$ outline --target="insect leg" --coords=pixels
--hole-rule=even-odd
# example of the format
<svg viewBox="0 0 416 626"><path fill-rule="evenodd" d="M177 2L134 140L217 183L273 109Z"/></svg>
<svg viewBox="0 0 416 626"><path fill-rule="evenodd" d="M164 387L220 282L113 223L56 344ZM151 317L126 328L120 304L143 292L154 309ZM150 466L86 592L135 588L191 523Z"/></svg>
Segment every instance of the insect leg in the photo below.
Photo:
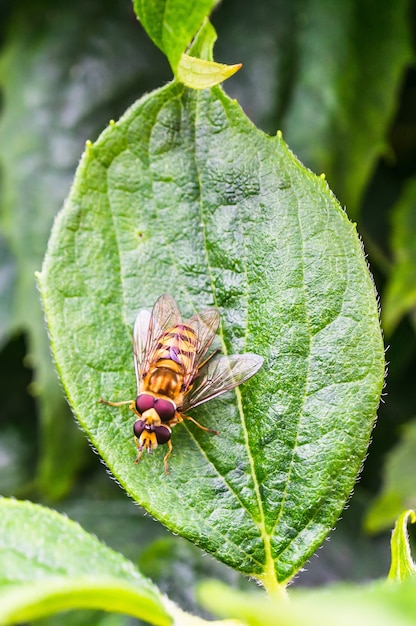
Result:
<svg viewBox="0 0 416 626"><path fill-rule="evenodd" d="M221 350L220 348L216 348L198 367L198 371L200 371L202 367L203 367L215 356L219 353L221 352Z"/></svg>
<svg viewBox="0 0 416 626"><path fill-rule="evenodd" d="M220 433L219 431L208 428L202 425L193 418L189 416L181 414L183 415L180 416L184 419L191 421L196 424L199 428L207 432L210 432L214 434L219 435Z"/></svg>
<svg viewBox="0 0 416 626"><path fill-rule="evenodd" d="M173 447L171 440L169 439L167 443L168 443L169 450L168 451L164 458L163 463L164 461L165 472L167 476L169 473L169 469L167 461L172 451Z"/></svg>
<svg viewBox="0 0 416 626"><path fill-rule="evenodd" d="M101 398L97 401L100 403L112 406L120 406L129 404L132 406L134 406L135 401L133 400L122 401L116 402L104 400L104 399Z"/></svg>
<svg viewBox="0 0 416 626"><path fill-rule="evenodd" d="M139 463L143 453L144 449L144 448L140 443L137 437L134 437L134 441L139 451L134 463L137 464Z"/></svg>

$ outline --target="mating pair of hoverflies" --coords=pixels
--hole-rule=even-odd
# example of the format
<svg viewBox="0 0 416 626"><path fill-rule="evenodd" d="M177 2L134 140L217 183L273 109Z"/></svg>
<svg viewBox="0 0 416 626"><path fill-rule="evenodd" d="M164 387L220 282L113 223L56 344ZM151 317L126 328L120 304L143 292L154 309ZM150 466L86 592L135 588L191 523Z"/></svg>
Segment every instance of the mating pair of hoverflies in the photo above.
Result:
<svg viewBox="0 0 416 626"><path fill-rule="evenodd" d="M217 308L210 308L196 314L184 321L173 297L165 293L157 300L151 313L146 308L139 311L133 328L133 346L135 370L137 383L137 397L133 400L118 402L99 400L104 404L119 406L127 404L137 417L133 426L134 440L139 452L135 462L139 462L144 451L152 452L159 444L168 444L168 451L164 458L165 473L169 474L168 459L172 451L171 428L186 419L192 421L203 430L217 434L219 432L201 425L186 412L240 385L256 373L262 365L264 358L251 353L223 356L218 356L218 349L205 356L218 330L220 318Z"/></svg>

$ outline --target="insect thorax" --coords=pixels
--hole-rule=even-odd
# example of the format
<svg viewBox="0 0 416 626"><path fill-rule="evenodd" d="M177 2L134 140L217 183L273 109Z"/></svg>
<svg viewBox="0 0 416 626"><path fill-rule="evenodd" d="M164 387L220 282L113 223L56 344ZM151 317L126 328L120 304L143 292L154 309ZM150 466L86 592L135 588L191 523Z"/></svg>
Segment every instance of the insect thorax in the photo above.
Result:
<svg viewBox="0 0 416 626"><path fill-rule="evenodd" d="M144 380L143 391L149 391L153 393L163 395L174 400L181 394L181 391L183 379L183 375L180 371L176 371L169 367L162 366L152 369Z"/></svg>

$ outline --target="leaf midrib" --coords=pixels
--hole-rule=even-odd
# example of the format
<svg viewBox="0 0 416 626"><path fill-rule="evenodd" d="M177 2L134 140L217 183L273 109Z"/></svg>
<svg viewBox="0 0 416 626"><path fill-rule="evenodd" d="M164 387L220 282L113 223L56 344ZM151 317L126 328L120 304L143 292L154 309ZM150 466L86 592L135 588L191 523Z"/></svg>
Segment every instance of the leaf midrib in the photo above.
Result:
<svg viewBox="0 0 416 626"><path fill-rule="evenodd" d="M229 490L247 513L255 525L259 528L261 536L263 536L264 522L264 514L262 509L258 485L256 480L253 480L255 487L259 510L261 511L262 517L260 525L254 518L251 511L244 505L239 496L229 484L213 462L207 457L206 453L201 447L186 424L183 425L191 436L203 455L214 469L217 474L224 482ZM205 226L206 222L202 205L202 184L197 163L195 158L194 163L197 174L199 185L199 204L203 238L205 244L204 248L206 261L206 265L212 291L214 304L218 304L215 295L215 285L208 252L206 229ZM221 539L234 546L238 551L246 556L249 560L263 568L264 564L253 557L253 555L241 550L241 545L231 542L229 536L218 532L214 526L210 525L213 535L219 535ZM177 99L182 110L183 107L182 96L186 88L183 88L166 102L163 102L160 108L159 113L161 112L164 106L169 105L175 99ZM241 403L241 394L237 388L237 402L242 421L246 444L248 449L247 432L245 426L243 413ZM176 268L176 259L169 238L165 238L165 247L169 250L172 266ZM224 354L227 353L221 321L220 319L219 334ZM158 213L157 201L155 201L155 213L161 227L161 232L163 232L163 223L159 220ZM178 492L177 496L181 501L185 508L190 508L188 503L184 501ZM253 475L253 462L249 454L251 472ZM149 168L149 175L153 183L150 166ZM185 292L187 291L183 281L181 281ZM181 278L181 273L176 271L178 277ZM194 515L196 511L192 508ZM156 194L152 195L157 199ZM203 521L206 523L206 517ZM150 162L150 154L148 157Z"/></svg>
<svg viewBox="0 0 416 626"><path fill-rule="evenodd" d="M262 501L253 458L250 451L248 433L240 389L238 387L234 389L237 401L237 406L243 431L245 445L250 466L250 471L253 483L258 508L260 515L260 520L255 520L253 513L244 506L240 498L231 487L224 476L220 476L227 486L247 512L257 527L263 540L265 550L266 562L261 564L264 569L265 574L270 571L272 565L274 573L273 557L272 557L270 536L266 533L265 514ZM198 174L199 189L200 195L199 207L205 245L205 253L208 273L209 275L215 305L217 305L216 291L209 256L207 241L202 199L202 184L196 157L195 159L195 169ZM244 346L246 346L248 327L249 294L248 285L247 258L244 233L241 227L242 223L240 214L238 220L245 252L243 261L247 287L246 288L247 312L244 341ZM220 319L219 332L223 353L227 355L227 351L222 323ZM196 116L197 118L199 98L196 98ZM229 120L228 112L224 107L224 112ZM220 475L215 465L211 462L218 475ZM194 153L196 156L196 147ZM238 213L238 204L236 207Z"/></svg>

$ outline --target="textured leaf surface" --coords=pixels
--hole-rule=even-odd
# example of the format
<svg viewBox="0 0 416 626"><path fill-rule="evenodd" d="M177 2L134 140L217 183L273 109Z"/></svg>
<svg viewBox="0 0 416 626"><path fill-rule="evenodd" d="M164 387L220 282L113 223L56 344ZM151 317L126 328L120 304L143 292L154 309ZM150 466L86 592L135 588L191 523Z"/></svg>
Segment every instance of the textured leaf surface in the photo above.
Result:
<svg viewBox="0 0 416 626"><path fill-rule="evenodd" d="M161 595L151 582L141 575L127 559L109 549L83 530L79 525L48 509L29 503L0 499L0 624L15 624L68 609L91 608L127 613L162 626L172 623L164 608Z"/></svg>
<svg viewBox="0 0 416 626"><path fill-rule="evenodd" d="M174 531L180 533L235 568L262 579L268 587L291 578L322 541L336 521L353 486L366 451L383 381L383 350L374 291L356 231L322 180L303 168L290 152L281 137L269 138L257 130L219 88L193 93L174 83L136 103L117 124L111 124L95 144L87 146L71 194L56 223L40 278L40 283L56 359L66 390L79 420L119 481L136 500ZM169 477L164 474L161 449L135 466L131 413L96 404L100 397L116 400L132 399L136 393L131 350L131 330L138 308L151 305L162 292L172 292L185 316L214 303L221 312L221 342L224 352L254 351L265 358L265 367L239 391L199 407L193 415L206 426L222 431L219 437L201 431L192 424L175 427Z"/></svg>

